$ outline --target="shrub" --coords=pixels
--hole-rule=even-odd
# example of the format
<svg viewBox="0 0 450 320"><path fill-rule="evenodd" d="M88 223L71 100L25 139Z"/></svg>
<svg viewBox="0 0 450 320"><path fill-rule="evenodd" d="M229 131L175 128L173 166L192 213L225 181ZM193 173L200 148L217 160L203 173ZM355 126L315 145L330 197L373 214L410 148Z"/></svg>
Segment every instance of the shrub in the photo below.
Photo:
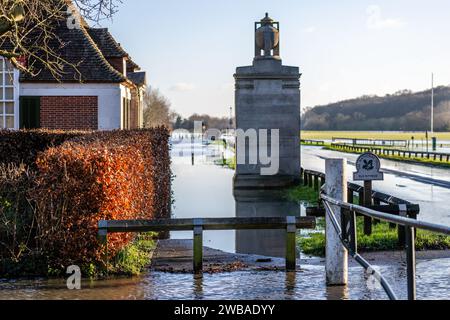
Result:
<svg viewBox="0 0 450 320"><path fill-rule="evenodd" d="M149 219L156 217L167 217L170 213L170 162L168 146L168 131L162 128L147 130L102 132L76 138L57 147L50 148L39 155L36 162L38 170L36 182L37 186L32 196L37 205L37 218L39 243L49 258L49 265L55 269L62 269L70 264L87 265L101 263L106 252L97 240L97 225L99 220ZM108 237L108 255L113 257L133 239L132 234L115 234Z"/></svg>
<svg viewBox="0 0 450 320"><path fill-rule="evenodd" d="M28 193L33 187L34 173L30 171L23 165L17 166L13 164L6 165L0 163L0 258L3 262L6 258L12 262L19 261L22 256L28 253L31 247L36 247L33 243L34 235L34 209L28 197Z"/></svg>
<svg viewBox="0 0 450 320"><path fill-rule="evenodd" d="M19 165L23 163L35 169L35 163L38 153L44 151L50 147L58 146L71 139L89 134L87 132L75 131L53 131L39 129L41 130L22 130L18 131L4 130L0 130L0 163L8 164L13 163Z"/></svg>

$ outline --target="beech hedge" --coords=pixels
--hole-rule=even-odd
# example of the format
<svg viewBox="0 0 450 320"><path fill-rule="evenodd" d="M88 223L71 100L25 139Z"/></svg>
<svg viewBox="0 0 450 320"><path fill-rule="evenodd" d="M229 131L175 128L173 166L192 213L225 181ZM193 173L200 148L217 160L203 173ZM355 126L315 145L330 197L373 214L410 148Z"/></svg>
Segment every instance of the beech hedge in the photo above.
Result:
<svg viewBox="0 0 450 320"><path fill-rule="evenodd" d="M13 163L17 165L24 164L34 169L38 153L44 151L50 147L58 146L71 139L88 134L90 132L74 131L50 130L40 129L38 130L21 130L17 131L9 130L0 130L0 163L7 164Z"/></svg>
<svg viewBox="0 0 450 320"><path fill-rule="evenodd" d="M32 241L35 251L39 251L45 258L50 269L63 271L68 266L73 264L81 266L102 265L106 254L112 258L133 240L134 234L115 234L109 236L107 249L97 241L97 223L103 219L112 220L170 218L171 196L171 178L168 130L162 127L153 129L103 132L70 132L36 131L0 133L4 136L11 135L7 141L31 138L31 142L22 142L17 155L1 158L12 163L28 163L33 169L33 186L28 188L27 198L34 208L34 237ZM8 143L2 140L0 149Z"/></svg>

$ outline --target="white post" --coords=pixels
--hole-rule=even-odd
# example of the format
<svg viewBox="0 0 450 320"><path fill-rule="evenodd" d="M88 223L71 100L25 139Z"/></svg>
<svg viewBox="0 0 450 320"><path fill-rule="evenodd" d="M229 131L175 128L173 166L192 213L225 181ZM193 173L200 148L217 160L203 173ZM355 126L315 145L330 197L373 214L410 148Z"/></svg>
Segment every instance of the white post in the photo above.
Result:
<svg viewBox="0 0 450 320"><path fill-rule="evenodd" d="M326 217L326 275L327 285L333 286L346 285L348 281L348 253L342 244L332 223L328 214ZM347 177L346 173L347 159L326 159L326 191L328 196L338 200L347 201ZM339 225L341 221L341 209L337 206L331 206Z"/></svg>

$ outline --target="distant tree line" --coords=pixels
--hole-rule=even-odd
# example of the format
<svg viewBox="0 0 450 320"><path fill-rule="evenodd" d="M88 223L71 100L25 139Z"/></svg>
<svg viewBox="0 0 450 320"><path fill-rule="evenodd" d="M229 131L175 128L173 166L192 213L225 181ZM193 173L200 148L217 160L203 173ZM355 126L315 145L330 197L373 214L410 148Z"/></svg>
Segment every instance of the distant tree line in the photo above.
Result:
<svg viewBox="0 0 450 320"><path fill-rule="evenodd" d="M213 129L224 130L234 128L234 119L230 119L229 117L214 117L209 115L203 114L202 115L198 114L194 114L187 118L183 118L180 114L174 114L175 118L172 118L172 127L175 131L175 129L185 129L190 131L194 129L194 123L197 121L202 122L206 129Z"/></svg>
<svg viewBox="0 0 450 320"><path fill-rule="evenodd" d="M198 114L194 114L187 118L182 117L181 115L171 110L171 102L163 95L162 95L158 89L149 88L144 95L144 127L149 128L161 126L165 126L171 130L184 129L191 131L194 129L195 120L196 121L202 122L206 129L214 129L225 130L230 128L234 128L234 119L230 119L229 117L215 117L204 114L202 115Z"/></svg>
<svg viewBox="0 0 450 320"><path fill-rule="evenodd" d="M389 94L383 97L375 96L362 96L362 97L307 109L303 112L302 119L302 128L305 130L362 130L370 131L374 130L391 131L421 131L430 130L431 114L431 90L414 93L408 90L403 90L391 95ZM442 86L435 89L435 130L440 131L450 131L450 87Z"/></svg>

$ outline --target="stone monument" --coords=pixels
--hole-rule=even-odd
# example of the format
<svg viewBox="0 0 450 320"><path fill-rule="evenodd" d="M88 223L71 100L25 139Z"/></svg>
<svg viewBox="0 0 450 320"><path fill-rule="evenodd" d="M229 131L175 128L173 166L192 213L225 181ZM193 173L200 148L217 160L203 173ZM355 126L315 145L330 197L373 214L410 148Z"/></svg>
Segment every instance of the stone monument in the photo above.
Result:
<svg viewBox="0 0 450 320"><path fill-rule="evenodd" d="M235 95L237 138L237 162L234 186L238 189L265 189L285 187L297 184L300 179L300 79L301 75L298 67L283 66L280 56L280 36L279 23L272 20L267 13L265 18L255 24L255 55L252 66L238 67L235 75L236 87ZM278 160L276 172L264 173L264 168L269 167ZM253 150L255 145L250 140L254 139L258 139L257 150ZM268 164L267 157L261 157L265 153L272 158L272 163ZM278 144L278 154L274 153L274 144Z"/></svg>

